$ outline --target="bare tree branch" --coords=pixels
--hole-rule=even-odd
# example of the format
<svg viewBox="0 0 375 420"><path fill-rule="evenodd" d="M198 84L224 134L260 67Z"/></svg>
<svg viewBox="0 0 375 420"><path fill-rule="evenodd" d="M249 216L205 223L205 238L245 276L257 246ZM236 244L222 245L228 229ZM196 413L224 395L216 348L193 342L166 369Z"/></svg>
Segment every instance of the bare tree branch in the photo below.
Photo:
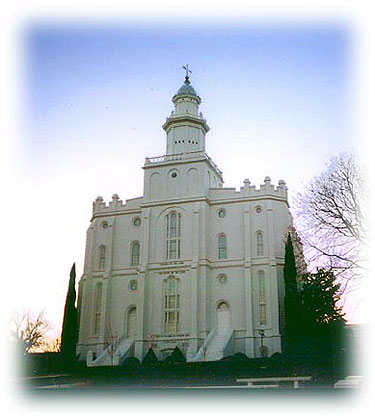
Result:
<svg viewBox="0 0 375 420"><path fill-rule="evenodd" d="M352 154L343 154L331 160L325 172L313 179L306 187L306 191L298 196L296 202L296 222L304 248L307 261L312 262L317 266L332 268L340 275L340 282L346 286L347 282L360 276L364 269L363 249L368 246L368 234L366 227L364 213L364 200L366 196L366 191L361 172Z"/></svg>
<svg viewBox="0 0 375 420"><path fill-rule="evenodd" d="M42 313L34 317L28 313L24 313L20 314L15 314L10 321L10 334L11 340L21 348L24 353L28 353L42 348L45 344L45 334L50 328L49 324L43 317Z"/></svg>

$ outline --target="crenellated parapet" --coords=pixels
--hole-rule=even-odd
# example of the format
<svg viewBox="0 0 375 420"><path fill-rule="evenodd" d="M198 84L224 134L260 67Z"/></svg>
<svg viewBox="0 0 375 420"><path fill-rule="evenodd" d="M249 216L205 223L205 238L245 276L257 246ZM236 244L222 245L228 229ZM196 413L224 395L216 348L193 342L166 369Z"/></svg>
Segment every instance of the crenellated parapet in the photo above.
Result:
<svg viewBox="0 0 375 420"><path fill-rule="evenodd" d="M108 214L113 212L132 211L139 209L140 205L142 201L143 197L139 197L131 199L125 201L125 203L121 200L119 198L118 194L113 194L112 201L109 201L108 206L101 196L98 196L93 203L93 217L99 214Z"/></svg>
<svg viewBox="0 0 375 420"><path fill-rule="evenodd" d="M251 185L249 179L244 180L243 186L241 186L239 191L234 188L209 188L209 199L229 199L248 198L252 198L257 199L265 197L271 197L287 201L288 199L287 189L285 181L279 179L278 185L275 187L271 182L271 177L266 176L264 180L264 184L261 184L258 190L255 185Z"/></svg>

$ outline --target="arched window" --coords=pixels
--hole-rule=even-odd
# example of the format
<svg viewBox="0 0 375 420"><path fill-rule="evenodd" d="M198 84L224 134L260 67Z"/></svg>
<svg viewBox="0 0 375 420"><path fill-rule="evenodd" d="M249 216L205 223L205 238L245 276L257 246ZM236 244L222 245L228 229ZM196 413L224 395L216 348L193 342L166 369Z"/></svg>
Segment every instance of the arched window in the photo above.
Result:
<svg viewBox="0 0 375 420"><path fill-rule="evenodd" d="M137 266L139 265L140 253L140 246L139 242L133 242L131 246L131 266Z"/></svg>
<svg viewBox="0 0 375 420"><path fill-rule="evenodd" d="M257 256L263 256L264 252L263 241L263 233L260 231L259 230L256 234L256 238L257 252Z"/></svg>
<svg viewBox="0 0 375 420"><path fill-rule="evenodd" d="M101 310L102 290L102 283L100 282L95 285L94 296L94 325L93 330L94 334L98 334L100 330Z"/></svg>
<svg viewBox="0 0 375 420"><path fill-rule="evenodd" d="M106 246L104 245L100 245L98 249L98 268L99 270L103 270L105 268L106 256Z"/></svg>
<svg viewBox="0 0 375 420"><path fill-rule="evenodd" d="M226 259L227 257L227 246L226 235L224 234L220 234L218 238L218 258L221 259Z"/></svg>
<svg viewBox="0 0 375 420"><path fill-rule="evenodd" d="M164 281L164 329L165 333L173 334L178 332L179 324L180 298L178 287L178 281L175 277L170 277Z"/></svg>
<svg viewBox="0 0 375 420"><path fill-rule="evenodd" d="M258 274L259 297L259 321L260 325L266 325L267 320L266 313L266 302L265 281L265 275L263 271L259 271Z"/></svg>
<svg viewBox="0 0 375 420"><path fill-rule="evenodd" d="M167 260L172 260L181 258L181 215L174 211L173 211L166 216L167 231L166 248L166 256Z"/></svg>

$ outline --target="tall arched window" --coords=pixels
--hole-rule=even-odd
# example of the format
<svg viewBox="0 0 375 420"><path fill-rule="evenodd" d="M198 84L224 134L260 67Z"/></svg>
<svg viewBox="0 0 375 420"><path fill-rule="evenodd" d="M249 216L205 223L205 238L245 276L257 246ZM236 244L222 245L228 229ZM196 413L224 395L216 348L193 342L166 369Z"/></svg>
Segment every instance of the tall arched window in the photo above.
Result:
<svg viewBox="0 0 375 420"><path fill-rule="evenodd" d="M227 257L227 246L226 235L224 234L220 234L218 238L218 258L221 259L226 259Z"/></svg>
<svg viewBox="0 0 375 420"><path fill-rule="evenodd" d="M99 270L103 270L105 268L106 256L106 246L104 245L100 245L98 249L98 268Z"/></svg>
<svg viewBox="0 0 375 420"><path fill-rule="evenodd" d="M135 266L139 265L140 253L140 246L139 242L133 242L131 246L131 266Z"/></svg>
<svg viewBox="0 0 375 420"><path fill-rule="evenodd" d="M265 280L265 276L264 271L259 271L258 274L259 297L259 321L260 325L266 325L267 321L266 312L266 301Z"/></svg>
<svg viewBox="0 0 375 420"><path fill-rule="evenodd" d="M179 326L180 297L178 287L178 281L175 277L170 277L164 281L164 329L165 333L173 334L178 332Z"/></svg>
<svg viewBox="0 0 375 420"><path fill-rule="evenodd" d="M263 233L260 231L259 230L256 234L256 238L257 252L257 256L263 256L264 252L263 241Z"/></svg>
<svg viewBox="0 0 375 420"><path fill-rule="evenodd" d="M178 212L173 211L166 216L167 231L166 250L166 256L167 260L179 259L181 256L181 216Z"/></svg>
<svg viewBox="0 0 375 420"><path fill-rule="evenodd" d="M94 334L98 334L100 330L101 310L102 290L102 283L100 282L95 285L94 296L94 323L93 330Z"/></svg>

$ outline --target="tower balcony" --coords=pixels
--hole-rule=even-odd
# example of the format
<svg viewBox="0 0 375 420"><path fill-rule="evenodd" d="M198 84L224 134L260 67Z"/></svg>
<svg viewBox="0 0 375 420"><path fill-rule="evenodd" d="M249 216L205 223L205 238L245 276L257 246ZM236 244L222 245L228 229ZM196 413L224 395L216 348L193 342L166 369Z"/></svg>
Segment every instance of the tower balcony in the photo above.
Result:
<svg viewBox="0 0 375 420"><path fill-rule="evenodd" d="M154 165L165 164L172 162L185 161L189 161L199 159L203 159L207 160L214 169L222 176L222 172L213 161L207 154L206 152L202 151L194 151L192 152L187 152L175 154L158 156L156 157L146 157L144 166L147 167Z"/></svg>

